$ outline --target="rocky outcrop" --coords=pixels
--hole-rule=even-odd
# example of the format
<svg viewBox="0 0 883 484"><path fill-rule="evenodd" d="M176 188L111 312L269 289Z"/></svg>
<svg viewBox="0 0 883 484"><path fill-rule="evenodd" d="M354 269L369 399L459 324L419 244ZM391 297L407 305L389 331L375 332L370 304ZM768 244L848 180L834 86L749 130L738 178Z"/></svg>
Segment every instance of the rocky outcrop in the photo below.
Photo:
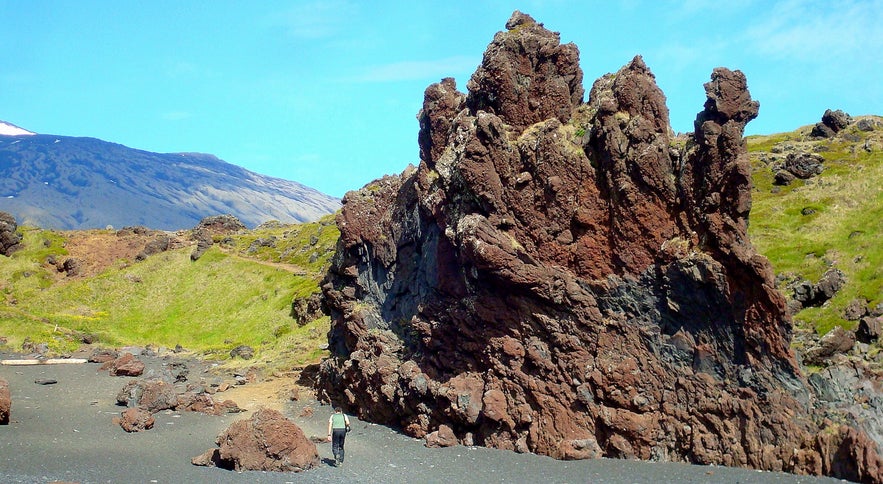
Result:
<svg viewBox="0 0 883 484"><path fill-rule="evenodd" d="M14 216L6 212L0 212L0 255L9 256L16 250L21 247L22 235L17 232L17 223Z"/></svg>
<svg viewBox="0 0 883 484"><path fill-rule="evenodd" d="M317 378L320 394L367 420L398 426L433 445L475 444L570 459L613 457L715 464L880 481L879 439L856 427L855 421L815 396L790 349L791 321L767 260L755 251L747 236L752 181L742 130L759 113L742 72L716 68L705 88L707 99L688 141L673 138L664 96L640 56L618 71L598 79L583 104L577 48L517 11L502 32L497 34L463 94L449 78L427 88L419 120L420 164L397 176L387 176L346 195L337 221L342 235L323 289L333 320L328 343L333 356L322 364ZM822 422L821 409L844 418L835 432ZM849 469L837 463L843 455L862 456Z"/></svg>
<svg viewBox="0 0 883 484"><path fill-rule="evenodd" d="M204 231L210 234L223 235L235 233L248 228L235 216L229 214L221 215L211 216L203 218L194 229L194 231Z"/></svg>
<svg viewBox="0 0 883 484"><path fill-rule="evenodd" d="M248 419L235 422L217 438L218 448L209 450L205 453L190 460L195 465L212 466L239 471L252 470L256 471L299 472L316 467L319 463L318 451L314 443L309 440L298 426L276 410L260 409Z"/></svg>
<svg viewBox="0 0 883 484"><path fill-rule="evenodd" d="M9 424L12 404L8 381L0 377L0 425L5 425Z"/></svg>
<svg viewBox="0 0 883 484"><path fill-rule="evenodd" d="M847 127L853 121L851 116L841 110L833 110L827 109L822 116L821 122L816 124L811 131L811 136L825 138L829 138L834 136L839 132Z"/></svg>

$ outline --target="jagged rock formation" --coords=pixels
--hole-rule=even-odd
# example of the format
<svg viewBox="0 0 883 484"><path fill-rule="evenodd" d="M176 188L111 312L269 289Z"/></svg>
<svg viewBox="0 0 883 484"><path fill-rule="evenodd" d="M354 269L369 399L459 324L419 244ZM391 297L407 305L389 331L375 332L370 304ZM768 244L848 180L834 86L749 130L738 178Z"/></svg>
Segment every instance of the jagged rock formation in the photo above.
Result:
<svg viewBox="0 0 883 484"><path fill-rule="evenodd" d="M672 137L664 96L641 57L595 82L584 104L577 48L517 11L488 48L464 95L450 78L427 88L420 118L420 165L346 195L338 221L342 239L323 290L333 321L328 343L334 356L322 364L317 383L323 395L367 419L397 426L438 446L454 441L574 459L602 456L717 464L878 481L882 479L878 444L840 412L822 412L789 347L791 323L767 260L756 253L746 235L752 186L742 129L759 113L741 72L716 68L706 86L707 101L686 144Z"/></svg>

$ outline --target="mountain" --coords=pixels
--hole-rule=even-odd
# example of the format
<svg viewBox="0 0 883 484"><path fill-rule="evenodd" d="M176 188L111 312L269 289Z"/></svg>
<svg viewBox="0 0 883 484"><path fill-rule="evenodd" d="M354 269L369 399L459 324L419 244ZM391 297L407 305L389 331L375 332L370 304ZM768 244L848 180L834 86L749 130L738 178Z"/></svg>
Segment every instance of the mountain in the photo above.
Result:
<svg viewBox="0 0 883 484"><path fill-rule="evenodd" d="M568 459L607 457L734 466L807 474L825 474L854 481L883 483L883 400L879 376L862 361L833 364L813 373L805 372L792 347L792 307L777 287L773 264L753 246L747 234L752 203L752 159L743 136L745 126L758 115L759 102L751 98L744 73L720 67L712 71L692 134L673 137L665 98L648 66L637 56L617 72L595 80L585 102L578 48L518 11L489 45L463 93L450 77L427 87L419 115L420 165L347 194L337 220L341 239L322 288L331 317L329 352L316 374L319 395L366 420L395 426L433 446L481 445ZM777 172L794 164L784 152L769 164ZM780 201L805 184L795 182L775 194ZM836 206L819 200L803 207L835 212ZM810 292L828 292L832 285L819 283ZM852 243L866 243L864 234L856 234ZM862 139L850 126L842 133Z"/></svg>
<svg viewBox="0 0 883 484"><path fill-rule="evenodd" d="M92 138L35 134L7 123L0 122L0 211L12 213L20 224L56 229L82 229L141 225L157 229L172 230L194 227L203 217L221 214L232 214L251 227L270 220L286 223L312 221L339 209L339 200L296 182L260 175L207 154L193 153L154 153Z"/></svg>

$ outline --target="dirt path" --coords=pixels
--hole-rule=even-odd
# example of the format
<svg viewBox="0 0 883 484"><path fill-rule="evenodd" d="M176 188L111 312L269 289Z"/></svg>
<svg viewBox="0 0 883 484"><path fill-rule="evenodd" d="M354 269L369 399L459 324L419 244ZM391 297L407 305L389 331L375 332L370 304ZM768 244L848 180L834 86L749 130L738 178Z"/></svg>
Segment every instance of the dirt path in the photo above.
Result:
<svg viewBox="0 0 883 484"><path fill-rule="evenodd" d="M586 482L609 483L710 482L772 482L783 483L839 481L727 468L612 460L564 462L538 456L482 448L460 447L428 450L421 441L404 436L386 427L353 420L354 429L346 440L347 460L341 468L329 466L330 444L319 444L321 467L300 474L247 472L239 473L190 465L190 458L214 446L215 437L235 420L248 417L250 413L215 417L192 413L159 412L154 430L128 435L111 421L122 409L115 405L115 395L129 379L109 376L94 364L50 365L22 367L0 366L0 376L10 382L13 404L10 425L0 426L0 483L44 483L58 480L84 483L101 482L151 482L164 483L197 482L281 483L288 482L440 482ZM324 435L330 408L311 401L276 398L274 404L309 435ZM243 407L253 409L274 399L277 385L248 384L224 394L224 398L235 396ZM147 359L148 371L159 371L161 359ZM42 386L34 382L41 379L57 380L56 384ZM304 417L304 407L312 408L312 416Z"/></svg>

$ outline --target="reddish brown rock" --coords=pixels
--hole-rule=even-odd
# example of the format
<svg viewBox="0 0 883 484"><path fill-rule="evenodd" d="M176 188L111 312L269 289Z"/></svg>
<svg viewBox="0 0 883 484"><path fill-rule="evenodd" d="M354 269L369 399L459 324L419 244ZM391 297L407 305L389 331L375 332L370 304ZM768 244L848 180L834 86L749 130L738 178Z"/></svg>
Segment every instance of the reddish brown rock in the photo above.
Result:
<svg viewBox="0 0 883 484"><path fill-rule="evenodd" d="M214 399L211 395L204 393L185 392L177 396L177 402L176 409L180 411L190 411L204 413L210 415L222 415L228 413L237 413L242 411L234 401L228 399L223 401Z"/></svg>
<svg viewBox="0 0 883 484"><path fill-rule="evenodd" d="M239 471L254 470L258 471L299 472L316 467L320 462L315 444L308 439L300 428L276 410L260 409L248 419L235 422L217 438L218 449L211 449L205 453L192 459L193 465L214 466Z"/></svg>
<svg viewBox="0 0 883 484"><path fill-rule="evenodd" d="M426 447L434 448L449 447L457 445L459 443L451 428L444 424L439 427L439 429L425 436L425 443Z"/></svg>
<svg viewBox="0 0 883 484"><path fill-rule="evenodd" d="M394 425L429 442L464 442L567 459L605 457L676 461L850 477L880 483L880 434L851 426L833 433L823 421L867 422L870 412L819 398L800 371L790 347L791 322L768 261L754 250L746 233L751 202L750 167L742 131L759 112L742 72L717 67L705 87L706 101L689 139L673 139L664 96L640 56L595 83L583 104L577 47L558 45L558 36L517 11L503 32L497 34L463 95L451 78L427 88L420 119L420 165L347 194L337 220L342 238L322 290L333 320L328 343L333 357L322 363L317 380L320 394L368 420ZM854 466L836 464L844 454L854 458Z"/></svg>
<svg viewBox="0 0 883 484"><path fill-rule="evenodd" d="M123 353L122 355L113 360L105 362L99 369L108 370L111 376L127 376L136 377L142 375L145 368L145 364L130 353Z"/></svg>
<svg viewBox="0 0 883 484"><path fill-rule="evenodd" d="M10 420L11 409L12 405L11 394L8 383L4 378L0 378L0 425L7 425Z"/></svg>
<svg viewBox="0 0 883 484"><path fill-rule="evenodd" d="M153 428L155 423L155 419L150 412L142 408L130 408L120 413L119 424L126 432L139 432Z"/></svg>

